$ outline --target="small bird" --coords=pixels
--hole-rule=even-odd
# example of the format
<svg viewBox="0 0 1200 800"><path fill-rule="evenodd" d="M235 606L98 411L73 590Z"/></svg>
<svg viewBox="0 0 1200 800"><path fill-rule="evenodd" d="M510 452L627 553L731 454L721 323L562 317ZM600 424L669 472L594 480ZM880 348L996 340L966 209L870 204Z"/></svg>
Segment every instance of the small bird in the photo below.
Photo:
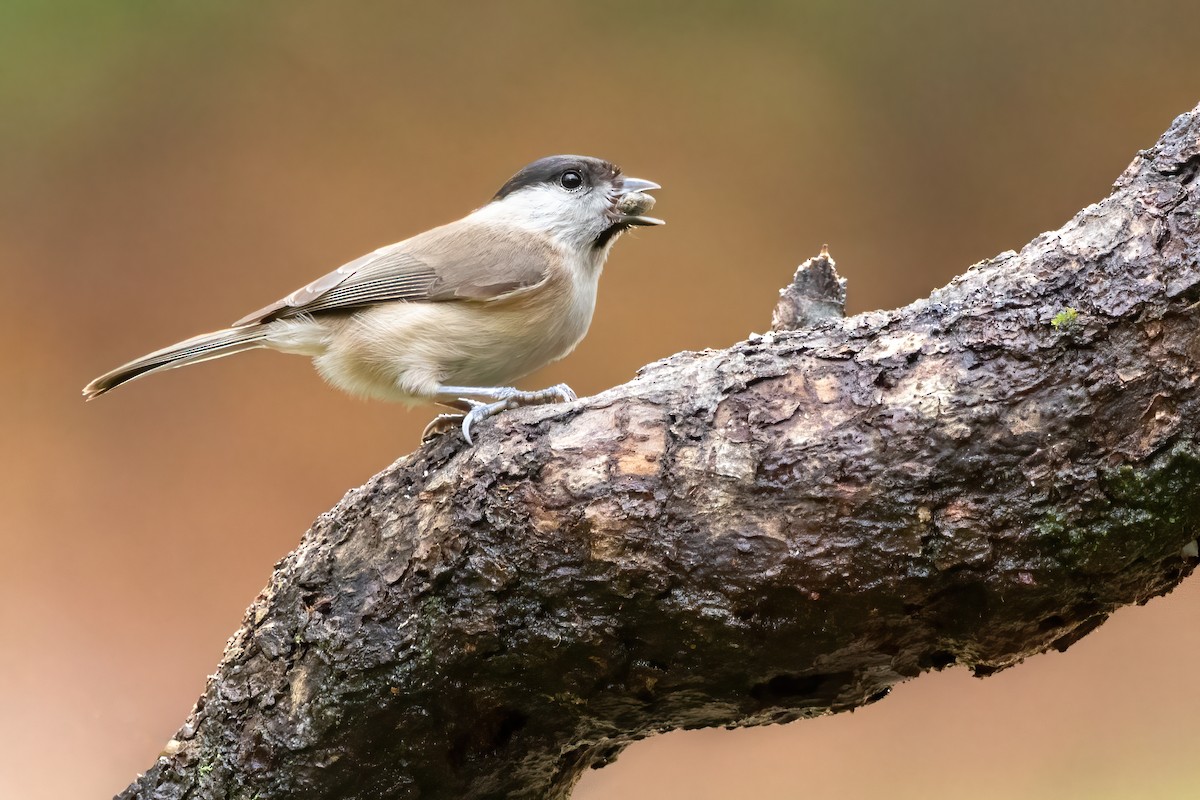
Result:
<svg viewBox="0 0 1200 800"><path fill-rule="evenodd" d="M88 401L141 376L261 347L312 357L319 374L331 385L358 396L410 403L436 402L459 413L438 415L422 437L459 425L463 438L472 443L472 429L490 416L515 406L574 400L576 395L564 384L526 393L510 386L517 379L570 353L585 335L592 319L601 269L615 240L630 227L662 225L662 220L642 215L655 204L645 192L662 187L651 181L627 177L611 162L586 156L560 155L539 159L520 170L500 188L490 202L465 217L364 255L223 329L191 338L136 359L93 380L82 391Z"/></svg>

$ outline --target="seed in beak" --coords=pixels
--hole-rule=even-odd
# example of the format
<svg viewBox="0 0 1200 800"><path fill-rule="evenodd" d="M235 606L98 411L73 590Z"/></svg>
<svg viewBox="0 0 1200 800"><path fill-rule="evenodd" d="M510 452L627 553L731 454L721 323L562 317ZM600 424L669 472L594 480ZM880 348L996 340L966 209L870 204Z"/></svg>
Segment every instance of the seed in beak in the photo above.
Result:
<svg viewBox="0 0 1200 800"><path fill-rule="evenodd" d="M655 198L647 194L640 192L631 192L622 196L617 202L615 208L620 214L630 216L640 215L652 210L655 205Z"/></svg>

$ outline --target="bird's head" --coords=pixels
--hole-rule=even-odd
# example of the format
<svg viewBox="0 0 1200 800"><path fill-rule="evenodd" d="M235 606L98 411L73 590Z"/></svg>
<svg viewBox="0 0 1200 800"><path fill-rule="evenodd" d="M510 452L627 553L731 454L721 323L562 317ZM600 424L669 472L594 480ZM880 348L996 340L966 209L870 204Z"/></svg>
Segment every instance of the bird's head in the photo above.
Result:
<svg viewBox="0 0 1200 800"><path fill-rule="evenodd" d="M641 214L653 206L653 199L643 193L661 187L655 182L623 176L619 167L603 159L572 155L558 155L540 159L524 167L504 184L485 208L491 218L549 235L560 244L573 249L606 250L618 235L631 227L661 225L664 221Z"/></svg>

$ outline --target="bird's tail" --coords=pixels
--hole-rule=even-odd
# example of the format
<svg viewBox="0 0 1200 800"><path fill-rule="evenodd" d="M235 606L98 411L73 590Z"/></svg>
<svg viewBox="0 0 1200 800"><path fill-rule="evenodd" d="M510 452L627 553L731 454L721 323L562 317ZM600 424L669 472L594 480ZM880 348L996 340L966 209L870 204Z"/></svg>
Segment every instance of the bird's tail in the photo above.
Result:
<svg viewBox="0 0 1200 800"><path fill-rule="evenodd" d="M93 380L83 390L84 399L90 400L105 393L122 384L145 375L221 357L264 346L267 325L248 325L208 333L186 340L136 359Z"/></svg>

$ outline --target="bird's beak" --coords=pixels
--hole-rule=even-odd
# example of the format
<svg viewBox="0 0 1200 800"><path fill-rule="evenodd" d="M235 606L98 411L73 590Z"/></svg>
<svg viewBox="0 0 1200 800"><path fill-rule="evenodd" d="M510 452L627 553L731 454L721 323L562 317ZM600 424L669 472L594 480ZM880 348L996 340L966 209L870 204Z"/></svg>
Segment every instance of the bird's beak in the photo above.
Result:
<svg viewBox="0 0 1200 800"><path fill-rule="evenodd" d="M618 218L618 222L631 226L653 226L666 224L663 220L643 215L639 212L650 210L654 204L653 198L645 195L638 204L625 202L625 198L634 193L644 193L662 187L658 184L652 181L624 176L619 191L617 208L622 211L635 211L639 213L623 213Z"/></svg>
<svg viewBox="0 0 1200 800"><path fill-rule="evenodd" d="M661 188L661 186L655 182L636 178L625 177L622 181L621 189L621 193L625 194L633 192L644 192Z"/></svg>

